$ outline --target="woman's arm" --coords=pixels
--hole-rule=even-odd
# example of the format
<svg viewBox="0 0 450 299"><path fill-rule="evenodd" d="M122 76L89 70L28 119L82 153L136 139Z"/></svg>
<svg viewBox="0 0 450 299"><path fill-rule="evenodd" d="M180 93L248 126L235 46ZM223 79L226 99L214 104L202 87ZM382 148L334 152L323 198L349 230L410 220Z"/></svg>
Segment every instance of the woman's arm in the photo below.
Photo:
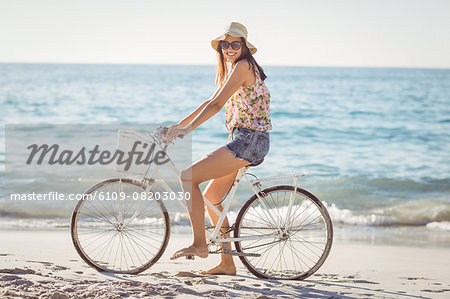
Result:
<svg viewBox="0 0 450 299"><path fill-rule="evenodd" d="M218 93L220 89L219 87L214 93L213 96L201 104L197 109L181 121L176 125L175 126L182 128L189 124L205 107Z"/></svg>
<svg viewBox="0 0 450 299"><path fill-rule="evenodd" d="M231 72L230 76L222 87L216 93L214 97L207 101L206 101L195 111L188 118L198 110L200 110L193 120L183 128L170 127L166 135L169 141L173 140L180 135L186 135L189 133L220 111L227 101L234 93L236 90L246 82L253 80L253 75L247 61L242 60L238 62Z"/></svg>
<svg viewBox="0 0 450 299"><path fill-rule="evenodd" d="M235 92L239 88L247 81L251 81L252 75L251 69L249 67L249 63L246 61L239 61L233 69L229 77L223 86L216 95L209 102L204 108L190 123L186 128L188 131L185 133L189 133L218 112L219 112L228 100Z"/></svg>

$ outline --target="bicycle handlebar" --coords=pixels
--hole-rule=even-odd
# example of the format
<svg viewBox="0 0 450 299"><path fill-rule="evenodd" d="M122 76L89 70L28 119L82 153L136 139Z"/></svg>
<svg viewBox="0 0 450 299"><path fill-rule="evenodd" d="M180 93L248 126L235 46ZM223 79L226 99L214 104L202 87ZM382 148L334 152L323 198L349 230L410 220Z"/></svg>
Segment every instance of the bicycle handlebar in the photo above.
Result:
<svg viewBox="0 0 450 299"><path fill-rule="evenodd" d="M168 130L168 127L160 126L157 128L156 128L153 134L157 139L160 143L169 144L168 140L165 136ZM182 135L177 136L177 138L182 138L185 136L181 134Z"/></svg>

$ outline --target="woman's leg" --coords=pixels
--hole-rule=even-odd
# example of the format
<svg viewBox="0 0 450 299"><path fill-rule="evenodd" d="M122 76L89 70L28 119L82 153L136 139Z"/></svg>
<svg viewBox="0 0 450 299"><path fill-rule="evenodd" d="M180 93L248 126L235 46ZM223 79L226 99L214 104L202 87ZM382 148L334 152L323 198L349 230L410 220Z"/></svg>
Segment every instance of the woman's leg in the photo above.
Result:
<svg viewBox="0 0 450 299"><path fill-rule="evenodd" d="M190 209L189 214L192 226L194 237L193 244L176 252L170 259L175 259L183 256L194 255L204 258L208 256L208 250L205 235L205 214L203 198L199 188L199 184L205 181L225 176L232 173L249 164L248 162L237 158L224 146L196 162L192 166L187 169L182 171L180 178L184 192L190 192L191 198L188 204Z"/></svg>
<svg viewBox="0 0 450 299"><path fill-rule="evenodd" d="M222 205L218 204L226 195L230 189L237 175L237 171L235 171L230 174L213 180L209 183L204 192L204 196L213 204L217 204L216 207L219 211L223 211ZM204 274L217 274L236 275L236 268L232 256L228 254L221 252L221 261L219 265L207 271L201 272ZM213 223L213 225L217 225L219 217L209 206L206 206L210 217ZM229 230L229 225L228 218L226 218L222 225L223 228L222 231L226 231ZM231 246L229 242L221 245L231 250ZM223 236L228 237L231 235L228 233Z"/></svg>

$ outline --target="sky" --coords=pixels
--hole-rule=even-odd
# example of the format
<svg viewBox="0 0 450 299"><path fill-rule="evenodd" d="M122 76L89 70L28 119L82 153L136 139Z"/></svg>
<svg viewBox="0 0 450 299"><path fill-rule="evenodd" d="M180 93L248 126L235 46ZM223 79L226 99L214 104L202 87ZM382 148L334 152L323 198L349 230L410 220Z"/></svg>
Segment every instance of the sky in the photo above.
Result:
<svg viewBox="0 0 450 299"><path fill-rule="evenodd" d="M246 1L146 0L0 0L0 62L61 63L105 63L213 65L216 61L215 51L210 47L210 40L220 35L227 24L233 21L242 22L249 30L249 41L259 49L254 58L262 65L303 66L344 66L450 68L450 0L310 0Z"/></svg>

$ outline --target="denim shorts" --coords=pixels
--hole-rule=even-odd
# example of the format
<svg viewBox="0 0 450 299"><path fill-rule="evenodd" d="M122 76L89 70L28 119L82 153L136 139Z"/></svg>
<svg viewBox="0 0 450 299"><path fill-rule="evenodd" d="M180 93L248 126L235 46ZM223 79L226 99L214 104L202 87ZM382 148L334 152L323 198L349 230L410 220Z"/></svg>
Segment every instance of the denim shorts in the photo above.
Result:
<svg viewBox="0 0 450 299"><path fill-rule="evenodd" d="M267 132L255 130L244 128L239 128L235 127L232 131L226 147L233 153L236 158L242 159L252 164L260 161L264 159L269 150L270 144L269 133Z"/></svg>

